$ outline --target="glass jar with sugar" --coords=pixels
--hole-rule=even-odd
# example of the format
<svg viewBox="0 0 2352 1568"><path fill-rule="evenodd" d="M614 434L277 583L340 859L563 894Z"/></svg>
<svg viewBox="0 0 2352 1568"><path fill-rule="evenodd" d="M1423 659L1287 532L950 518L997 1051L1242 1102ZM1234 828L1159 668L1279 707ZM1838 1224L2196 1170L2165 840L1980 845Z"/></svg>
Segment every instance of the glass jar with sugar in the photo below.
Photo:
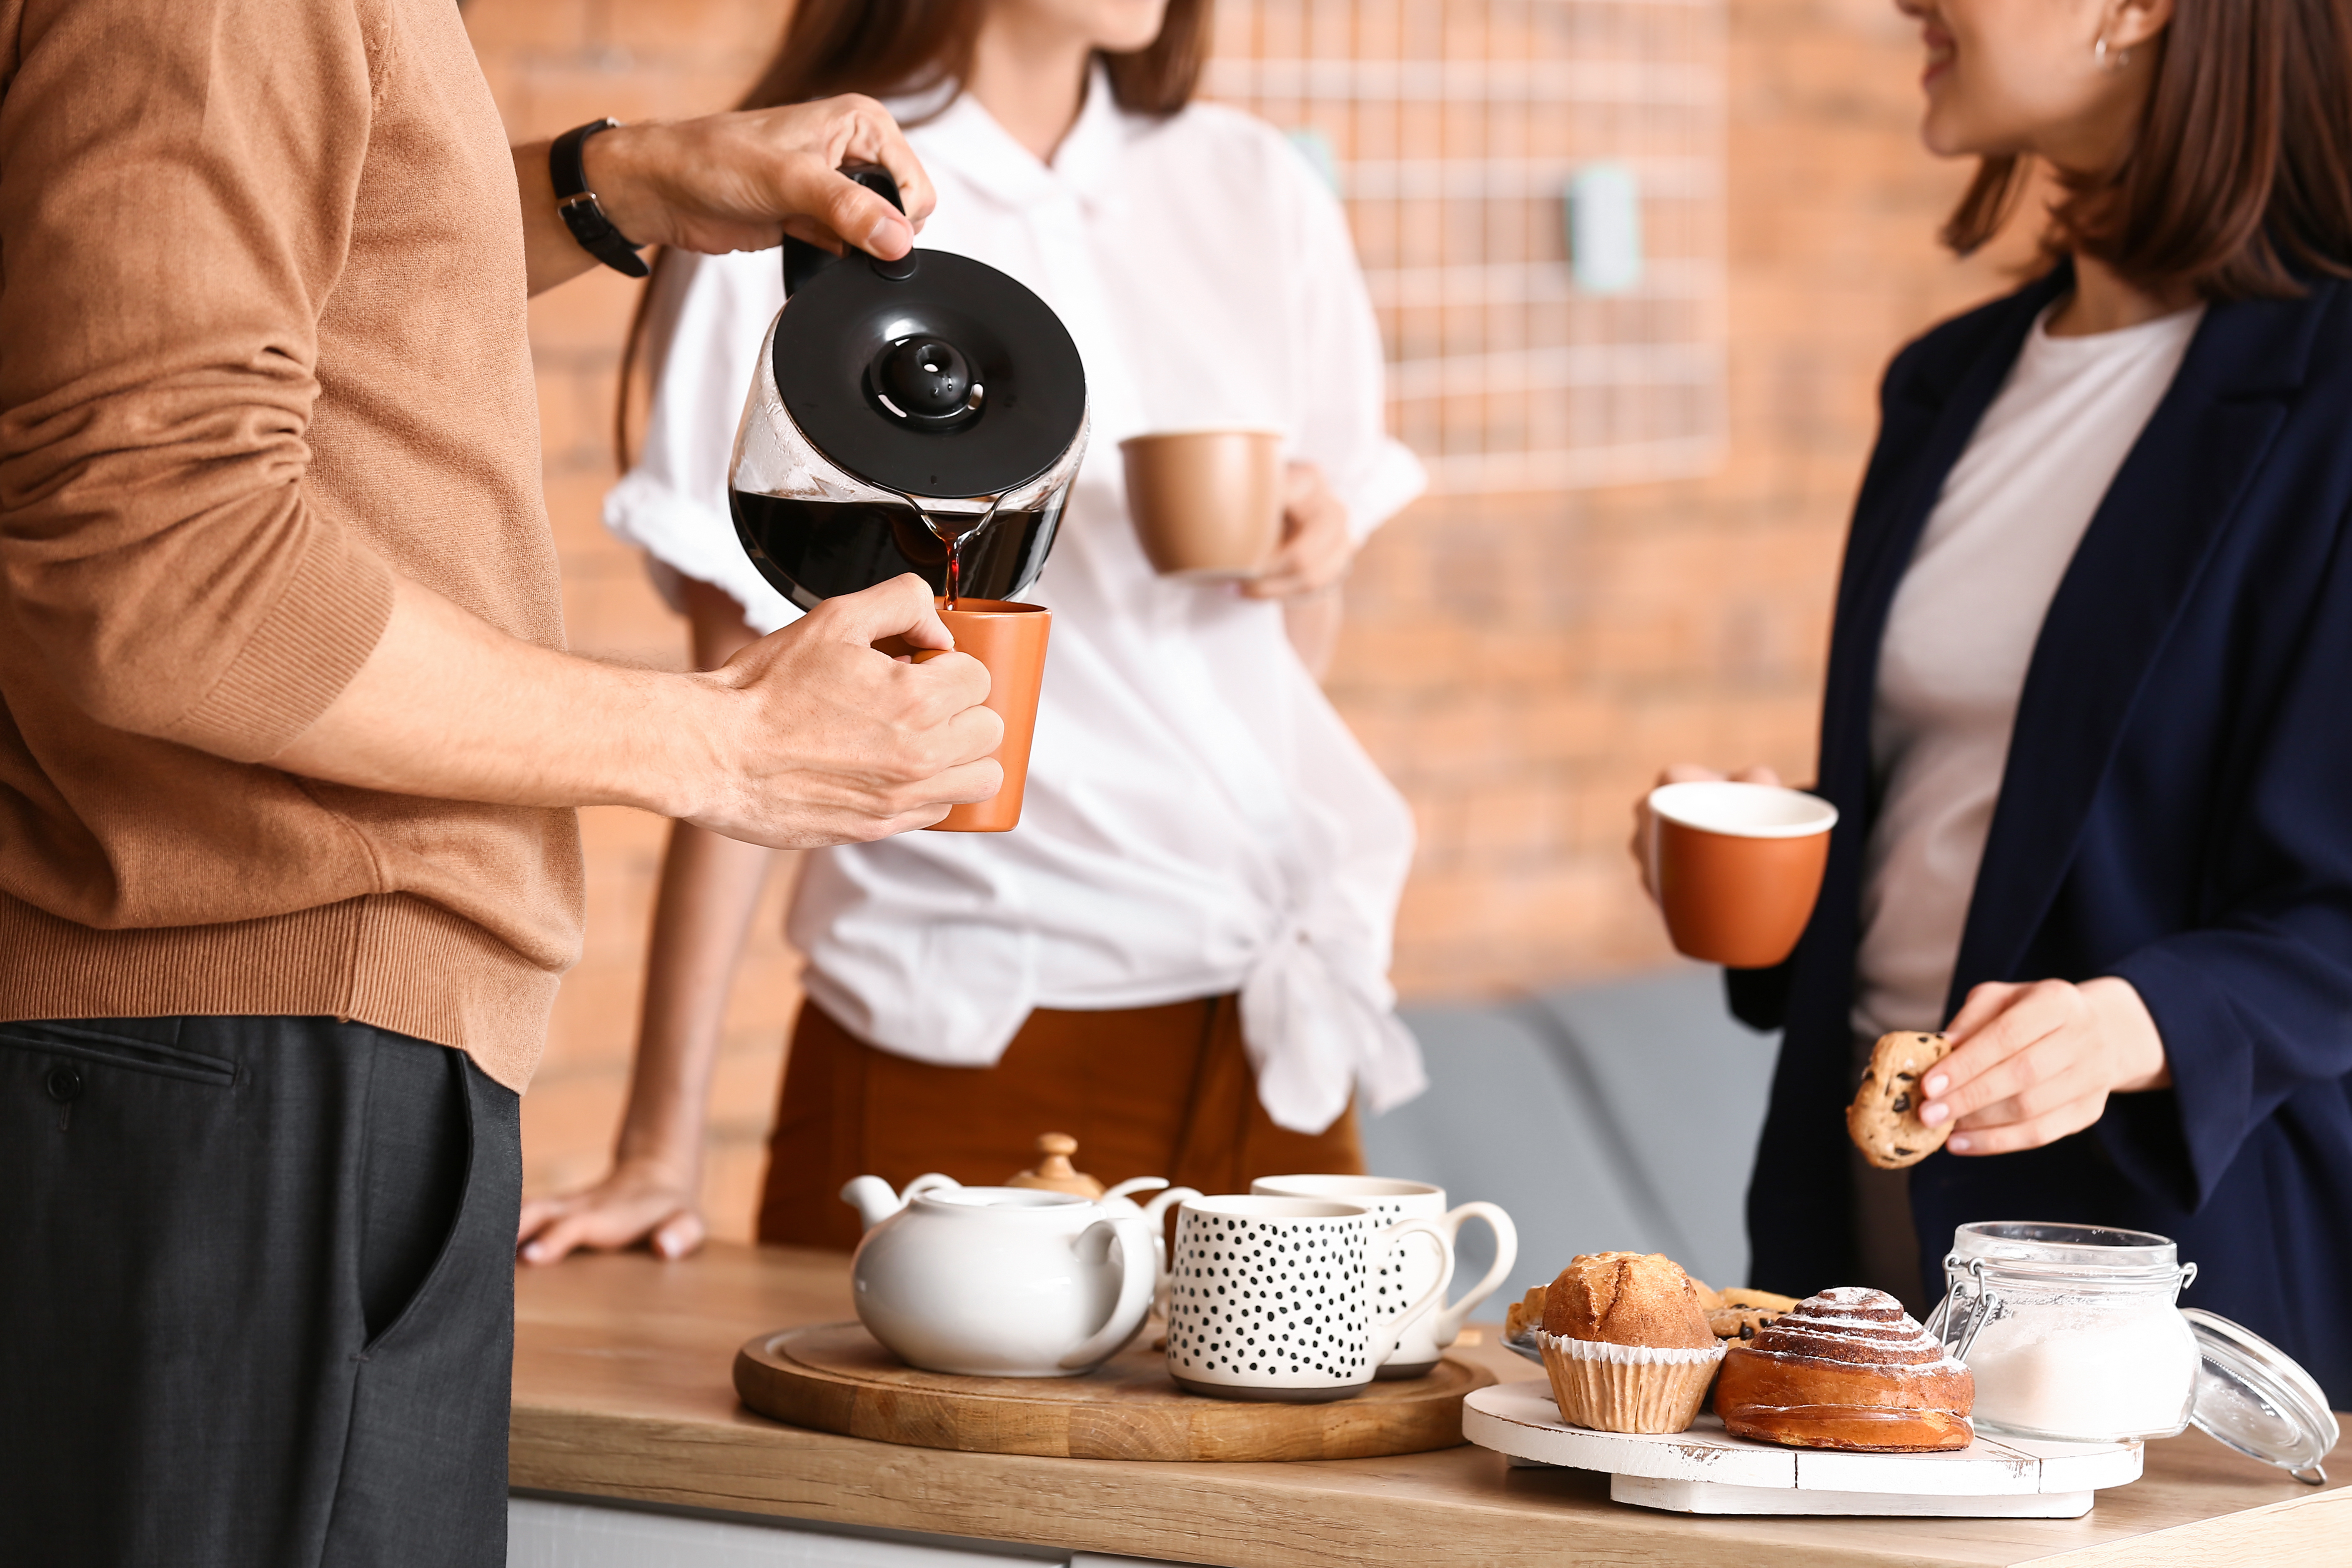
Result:
<svg viewBox="0 0 2352 1568"><path fill-rule="evenodd" d="M2075 1225L1980 1222L1960 1226L1946 1263L1948 1293L1927 1325L1958 1353L1976 1379L1973 1419L1979 1428L2020 1436L2077 1441L2121 1441L2174 1435L2189 1420L2200 1360L2197 1341L2174 1302L2195 1274L2195 1265L2181 1266L2172 1241L2153 1234Z"/></svg>
<svg viewBox="0 0 2352 1568"><path fill-rule="evenodd" d="M2171 1436L2190 1423L2239 1451L2278 1466L2311 1485L2326 1482L2322 1461L2339 1439L2338 1426L2319 1386L2292 1357L2249 1330L2213 1314L2174 1305L2196 1275L2195 1264L2180 1265L2173 1241L2154 1234L2084 1225L1989 1221L1961 1226L1945 1262L1948 1291L1927 1325L1975 1375L1974 1421L1980 1430L2023 1437L2068 1441L2125 1441Z"/></svg>

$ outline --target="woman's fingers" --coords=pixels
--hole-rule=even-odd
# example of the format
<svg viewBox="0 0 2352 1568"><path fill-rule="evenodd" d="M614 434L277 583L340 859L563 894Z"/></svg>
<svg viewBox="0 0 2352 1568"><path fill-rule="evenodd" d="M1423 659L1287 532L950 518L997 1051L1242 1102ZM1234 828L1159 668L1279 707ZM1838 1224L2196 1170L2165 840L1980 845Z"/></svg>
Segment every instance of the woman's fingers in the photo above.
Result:
<svg viewBox="0 0 2352 1568"><path fill-rule="evenodd" d="M1957 1048L1926 1078L1921 1119L1928 1126L1953 1124L1948 1148L1957 1154L1983 1155L2039 1147L2090 1127L2103 1114L2109 1096L2122 1088L2149 1087L2166 1072L2162 1043L2137 994L2122 981L2100 980L2079 984L2055 980L2026 984L1989 984L1976 987L1948 1029Z"/></svg>
<svg viewBox="0 0 2352 1568"><path fill-rule="evenodd" d="M1921 1088L1930 1100L1921 1108L1920 1120L1930 1128L1967 1115L2023 1086L2021 1075L2034 1072L2033 1065L2018 1066L2019 1058L2068 1022L2070 1015L2083 1011L2072 987L2047 982L2031 985L1990 984L1977 987L1947 1031L1956 1048L1928 1074Z"/></svg>
<svg viewBox="0 0 2352 1568"><path fill-rule="evenodd" d="M553 1264L580 1247L611 1251L650 1238L663 1256L680 1257L700 1246L705 1233L690 1191L657 1167L640 1163L625 1164L592 1188L555 1198L536 1200L525 1207L519 1235L519 1257L530 1265Z"/></svg>
<svg viewBox="0 0 2352 1568"><path fill-rule="evenodd" d="M525 1262L535 1265L551 1264L561 1260L582 1244L586 1227L585 1217L578 1211L565 1213L524 1243L520 1255Z"/></svg>
<svg viewBox="0 0 2352 1568"><path fill-rule="evenodd" d="M1264 573L1242 585L1243 595L1255 598L1289 598L1329 588L1344 575L1355 552L1355 542L1348 528L1346 509L1332 491L1319 468L1311 463L1293 462L1286 467L1284 478L1284 538Z"/></svg>
<svg viewBox="0 0 2352 1568"><path fill-rule="evenodd" d="M2013 1098L1990 1104L1958 1124L1947 1146L1958 1155L1987 1155L2040 1147L2091 1126L2104 1111L2108 1093L2096 1074L2087 1068L2069 1073Z"/></svg>
<svg viewBox="0 0 2352 1568"><path fill-rule="evenodd" d="M699 1213L690 1208L675 1215L656 1228L651 1237L651 1248L659 1256L667 1259L682 1258L699 1249L707 1238L707 1227Z"/></svg>

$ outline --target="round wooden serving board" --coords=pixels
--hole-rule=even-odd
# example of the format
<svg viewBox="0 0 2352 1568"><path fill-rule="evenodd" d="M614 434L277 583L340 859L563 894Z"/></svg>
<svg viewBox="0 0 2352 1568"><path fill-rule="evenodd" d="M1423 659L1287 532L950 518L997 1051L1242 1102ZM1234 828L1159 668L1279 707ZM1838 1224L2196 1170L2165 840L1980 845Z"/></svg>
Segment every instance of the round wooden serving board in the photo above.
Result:
<svg viewBox="0 0 2352 1568"><path fill-rule="evenodd" d="M746 1406L795 1426L893 1443L956 1450L1104 1459L1207 1461L1339 1459L1420 1452L1461 1445L1463 1395L1495 1381L1490 1373L1448 1358L1421 1380L1376 1382L1354 1397L1318 1405L1243 1402L1190 1395L1172 1384L1149 1331L1095 1373L1081 1377L1049 1379L971 1377L919 1371L902 1363L854 1321L801 1328L755 1338L737 1352L733 1381Z"/></svg>

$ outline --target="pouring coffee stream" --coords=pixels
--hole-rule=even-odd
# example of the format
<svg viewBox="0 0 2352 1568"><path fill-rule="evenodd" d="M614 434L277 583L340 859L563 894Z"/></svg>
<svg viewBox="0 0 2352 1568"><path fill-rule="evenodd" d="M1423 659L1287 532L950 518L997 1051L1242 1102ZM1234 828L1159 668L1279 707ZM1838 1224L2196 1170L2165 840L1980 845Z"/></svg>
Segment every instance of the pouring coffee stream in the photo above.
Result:
<svg viewBox="0 0 2352 1568"><path fill-rule="evenodd" d="M1067 330L1037 296L1004 273L950 252L919 250L892 262L849 251L839 257L788 237L782 260L788 302L774 321L756 367L730 465L730 504L741 544L765 579L802 608L914 571L945 599L1016 599L1041 573L1085 448L1087 423L1084 367ZM853 165L844 172L898 205L895 182L880 168Z"/></svg>

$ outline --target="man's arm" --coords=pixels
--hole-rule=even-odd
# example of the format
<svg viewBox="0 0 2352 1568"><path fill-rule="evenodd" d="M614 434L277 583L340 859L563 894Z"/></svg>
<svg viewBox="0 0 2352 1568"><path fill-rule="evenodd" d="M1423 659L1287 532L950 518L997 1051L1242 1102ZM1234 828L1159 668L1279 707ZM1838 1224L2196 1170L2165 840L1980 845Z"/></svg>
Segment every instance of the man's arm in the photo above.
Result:
<svg viewBox="0 0 2352 1568"><path fill-rule="evenodd" d="M873 651L873 641L897 635L921 647L952 647L925 584L908 574L863 593L835 598L708 674L681 675L616 668L509 637L417 584L395 578L393 613L373 651L319 718L269 761L292 772L341 784L435 797L529 805L627 804L776 848L869 840L937 821L950 804L991 798L1002 779L991 753L1002 739L1002 722L983 705L990 679L979 662L960 654L915 665Z"/></svg>
<svg viewBox="0 0 2352 1568"><path fill-rule="evenodd" d="M887 110L870 98L846 95L803 104L709 116L679 122L631 124L591 136L583 144L583 170L604 216L632 242L709 253L771 248L788 234L837 250L845 243L887 259L906 255L935 200L927 175ZM545 141L513 149L524 221L530 290L535 295L599 265L565 226L556 204ZM837 172L847 162L878 163L893 174L907 214Z"/></svg>
<svg viewBox="0 0 2352 1568"><path fill-rule="evenodd" d="M976 711L987 678L968 659L902 667L866 646L880 635L947 647L925 591L911 579L842 602L707 677L623 670L510 638L392 570L350 527L313 505L308 489L320 304L339 287L367 143L370 57L352 12L290 0L230 0L208 9L81 0L29 13L0 132L0 579L23 652L58 673L63 694L96 723L341 783L451 798L541 805L627 801L769 844L863 839L923 822L993 788L997 720ZM624 201L670 191L686 205L667 237L688 242L750 232L746 205L789 201L835 153L898 159L919 192L919 172L863 110L766 121L762 136L803 129L802 183L744 176L746 129L646 135L638 143L699 164L618 179Z"/></svg>

